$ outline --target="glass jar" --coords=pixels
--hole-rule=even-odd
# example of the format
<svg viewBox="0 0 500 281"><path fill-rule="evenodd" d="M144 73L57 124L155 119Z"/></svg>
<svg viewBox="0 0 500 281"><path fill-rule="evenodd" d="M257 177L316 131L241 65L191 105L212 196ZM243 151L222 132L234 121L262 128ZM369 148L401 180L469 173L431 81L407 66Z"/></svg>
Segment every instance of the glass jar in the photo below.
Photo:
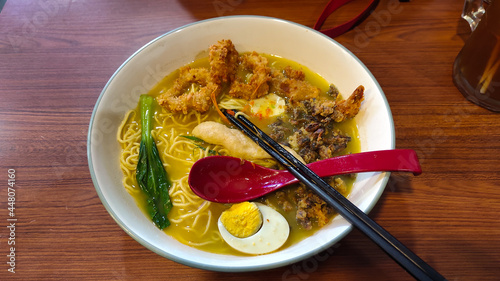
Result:
<svg viewBox="0 0 500 281"><path fill-rule="evenodd" d="M486 9L484 14L478 19L474 30L455 60L453 68L453 80L456 86L467 99L476 104L495 112L500 112L500 0L491 1Z"/></svg>

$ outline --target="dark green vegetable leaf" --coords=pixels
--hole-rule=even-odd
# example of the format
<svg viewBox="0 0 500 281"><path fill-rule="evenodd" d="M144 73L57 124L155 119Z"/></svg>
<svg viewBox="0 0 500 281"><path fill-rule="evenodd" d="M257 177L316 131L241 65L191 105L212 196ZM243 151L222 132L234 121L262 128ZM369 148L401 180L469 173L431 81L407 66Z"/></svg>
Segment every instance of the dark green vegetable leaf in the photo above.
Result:
<svg viewBox="0 0 500 281"><path fill-rule="evenodd" d="M205 141L201 139L194 136L190 136L182 135L180 136L185 138L196 142L205 143Z"/></svg>
<svg viewBox="0 0 500 281"><path fill-rule="evenodd" d="M182 135L180 136L190 140L204 144L206 143L205 141L199 138L192 136L188 136ZM217 151L210 149L208 150L209 154L210 155L220 155ZM207 150L208 149L200 145L196 144L195 145L196 147L202 149L204 151L205 151Z"/></svg>
<svg viewBox="0 0 500 281"><path fill-rule="evenodd" d="M141 122L142 127L140 148L139 151L139 159L136 172L136 179L141 189L148 197L147 201L148 205L148 211L153 221L158 228L163 229L169 226L170 222L167 217L168 212L172 209L172 203L168 193L171 183L161 161L160 155L155 142L151 134L151 130L153 110L153 106L154 98L143 94L140 98Z"/></svg>

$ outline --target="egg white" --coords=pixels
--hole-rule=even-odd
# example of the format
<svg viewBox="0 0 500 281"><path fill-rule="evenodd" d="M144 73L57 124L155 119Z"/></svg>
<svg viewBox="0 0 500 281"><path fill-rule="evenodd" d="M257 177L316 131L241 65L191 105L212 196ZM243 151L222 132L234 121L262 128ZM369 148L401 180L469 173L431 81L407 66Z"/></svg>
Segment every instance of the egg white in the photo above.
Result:
<svg viewBox="0 0 500 281"><path fill-rule="evenodd" d="M282 215L270 207L259 203L256 203L262 215L263 223L261 227L254 235L244 238L239 238L230 234L226 229L219 218L218 223L218 227L222 237L231 247L241 252L249 254L265 254L277 250L285 243L289 236L290 228L287 221Z"/></svg>

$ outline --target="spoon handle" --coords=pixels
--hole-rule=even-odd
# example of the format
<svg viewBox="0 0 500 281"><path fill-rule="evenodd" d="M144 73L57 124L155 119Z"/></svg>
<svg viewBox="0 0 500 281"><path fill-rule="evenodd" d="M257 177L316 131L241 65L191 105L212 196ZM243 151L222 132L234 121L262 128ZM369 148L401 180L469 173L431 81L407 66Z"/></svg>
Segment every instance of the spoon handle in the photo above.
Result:
<svg viewBox="0 0 500 281"><path fill-rule="evenodd" d="M417 155L415 151L407 149L396 149L394 150L387 150L363 152L354 154L350 154L318 161L307 165L312 170L321 177L324 177L333 175L354 173L382 171L393 172L411 172L415 175L418 175L422 173L421 167L419 163Z"/></svg>

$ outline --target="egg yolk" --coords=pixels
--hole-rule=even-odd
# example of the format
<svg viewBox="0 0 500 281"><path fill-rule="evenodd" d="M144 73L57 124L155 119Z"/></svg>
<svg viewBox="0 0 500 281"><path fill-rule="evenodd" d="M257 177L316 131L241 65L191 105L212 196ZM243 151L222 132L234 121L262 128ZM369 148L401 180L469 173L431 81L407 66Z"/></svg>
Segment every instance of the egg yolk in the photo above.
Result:
<svg viewBox="0 0 500 281"><path fill-rule="evenodd" d="M259 209L255 203L247 202L244 202L232 205L231 208L225 211L221 215L220 220L228 232L232 235L239 238L243 238L248 237L256 233L260 228L262 224L262 216Z"/></svg>

